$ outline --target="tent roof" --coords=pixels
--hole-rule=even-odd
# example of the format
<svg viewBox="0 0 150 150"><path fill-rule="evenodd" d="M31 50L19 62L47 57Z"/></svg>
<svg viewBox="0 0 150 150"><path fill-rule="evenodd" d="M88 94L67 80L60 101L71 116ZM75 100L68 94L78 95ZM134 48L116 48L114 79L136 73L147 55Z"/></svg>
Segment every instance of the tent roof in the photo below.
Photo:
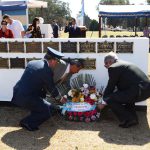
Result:
<svg viewBox="0 0 150 150"><path fill-rule="evenodd" d="M35 0L28 0L27 6L30 8L39 8L44 7L42 8L47 8L47 2Z"/></svg>
<svg viewBox="0 0 150 150"><path fill-rule="evenodd" d="M140 17L149 16L150 18L150 5L99 5L99 16L106 17L133 17L135 16Z"/></svg>
<svg viewBox="0 0 150 150"><path fill-rule="evenodd" d="M44 7L42 8L47 8L47 2L32 0L16 0L12 1L12 0L11 1L1 0L0 3L0 10L20 10L28 8L26 7L31 8L39 8Z"/></svg>

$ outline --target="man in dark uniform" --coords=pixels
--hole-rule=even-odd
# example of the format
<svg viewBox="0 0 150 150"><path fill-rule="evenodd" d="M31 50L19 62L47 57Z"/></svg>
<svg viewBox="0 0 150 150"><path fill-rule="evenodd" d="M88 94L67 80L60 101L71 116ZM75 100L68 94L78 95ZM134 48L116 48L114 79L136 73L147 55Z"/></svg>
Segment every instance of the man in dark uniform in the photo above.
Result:
<svg viewBox="0 0 150 150"><path fill-rule="evenodd" d="M59 29L58 25L54 19L53 23L52 28L53 26L53 36L54 38L58 38L59 36Z"/></svg>
<svg viewBox="0 0 150 150"><path fill-rule="evenodd" d="M60 99L58 91L56 87L55 86L53 79L53 70L57 64L60 58L64 56L63 54L48 47L48 50L43 60L34 60L29 62L21 78L14 87L13 97L12 99L12 103L17 105L18 106L25 108L31 111L30 115L29 115L20 121L20 125L30 131L33 131L38 130L38 126L48 119L51 116L54 109L54 106L49 103L45 100L44 99L46 96L45 90L46 91L50 92L53 97L57 99Z"/></svg>
<svg viewBox="0 0 150 150"><path fill-rule="evenodd" d="M69 38L80 38L81 36L81 29L76 25L76 21L73 17L72 20L69 24L67 24L64 31L65 33L69 32Z"/></svg>
<svg viewBox="0 0 150 150"><path fill-rule="evenodd" d="M99 106L100 109L103 109L105 105L107 104L112 110L121 122L119 126L123 128L128 128L128 127L138 124L138 119L135 111L135 102L139 102L142 101L150 97L150 82L147 76L145 75L145 73L143 72L136 66L130 63L125 61L118 60L118 58L117 55L115 53L110 53L104 58L105 67L108 69L109 80L106 88L104 92L103 99L106 104L101 104Z"/></svg>

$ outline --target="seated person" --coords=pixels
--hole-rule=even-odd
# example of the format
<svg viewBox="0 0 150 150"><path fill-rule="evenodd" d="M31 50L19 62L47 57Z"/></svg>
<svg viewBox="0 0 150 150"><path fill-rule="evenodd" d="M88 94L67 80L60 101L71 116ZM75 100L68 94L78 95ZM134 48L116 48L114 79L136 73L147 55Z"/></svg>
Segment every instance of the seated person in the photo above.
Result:
<svg viewBox="0 0 150 150"><path fill-rule="evenodd" d="M6 21L2 21L1 24L0 34L0 38L14 38L13 34L11 30L7 28L7 22Z"/></svg>

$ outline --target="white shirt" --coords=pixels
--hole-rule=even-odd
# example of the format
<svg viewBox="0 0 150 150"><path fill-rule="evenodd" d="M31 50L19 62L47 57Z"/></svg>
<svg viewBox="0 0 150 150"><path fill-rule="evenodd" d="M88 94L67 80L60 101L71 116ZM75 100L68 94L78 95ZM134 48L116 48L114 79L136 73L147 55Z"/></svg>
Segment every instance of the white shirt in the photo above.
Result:
<svg viewBox="0 0 150 150"><path fill-rule="evenodd" d="M12 30L14 37L15 38L22 38L21 32L25 30L24 29L22 23L18 20L12 20L12 24L8 24L8 29Z"/></svg>

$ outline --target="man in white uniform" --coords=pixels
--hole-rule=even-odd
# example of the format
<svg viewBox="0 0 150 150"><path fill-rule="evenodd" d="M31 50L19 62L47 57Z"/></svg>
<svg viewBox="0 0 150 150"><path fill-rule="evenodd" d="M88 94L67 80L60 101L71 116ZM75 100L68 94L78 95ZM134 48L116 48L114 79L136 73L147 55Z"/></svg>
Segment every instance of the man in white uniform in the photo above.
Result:
<svg viewBox="0 0 150 150"><path fill-rule="evenodd" d="M8 23L8 27L11 31L12 30L14 37L15 38L23 38L25 34L24 29L22 24L19 20L15 20L13 19L8 15L4 15L3 17L3 21L4 20Z"/></svg>

